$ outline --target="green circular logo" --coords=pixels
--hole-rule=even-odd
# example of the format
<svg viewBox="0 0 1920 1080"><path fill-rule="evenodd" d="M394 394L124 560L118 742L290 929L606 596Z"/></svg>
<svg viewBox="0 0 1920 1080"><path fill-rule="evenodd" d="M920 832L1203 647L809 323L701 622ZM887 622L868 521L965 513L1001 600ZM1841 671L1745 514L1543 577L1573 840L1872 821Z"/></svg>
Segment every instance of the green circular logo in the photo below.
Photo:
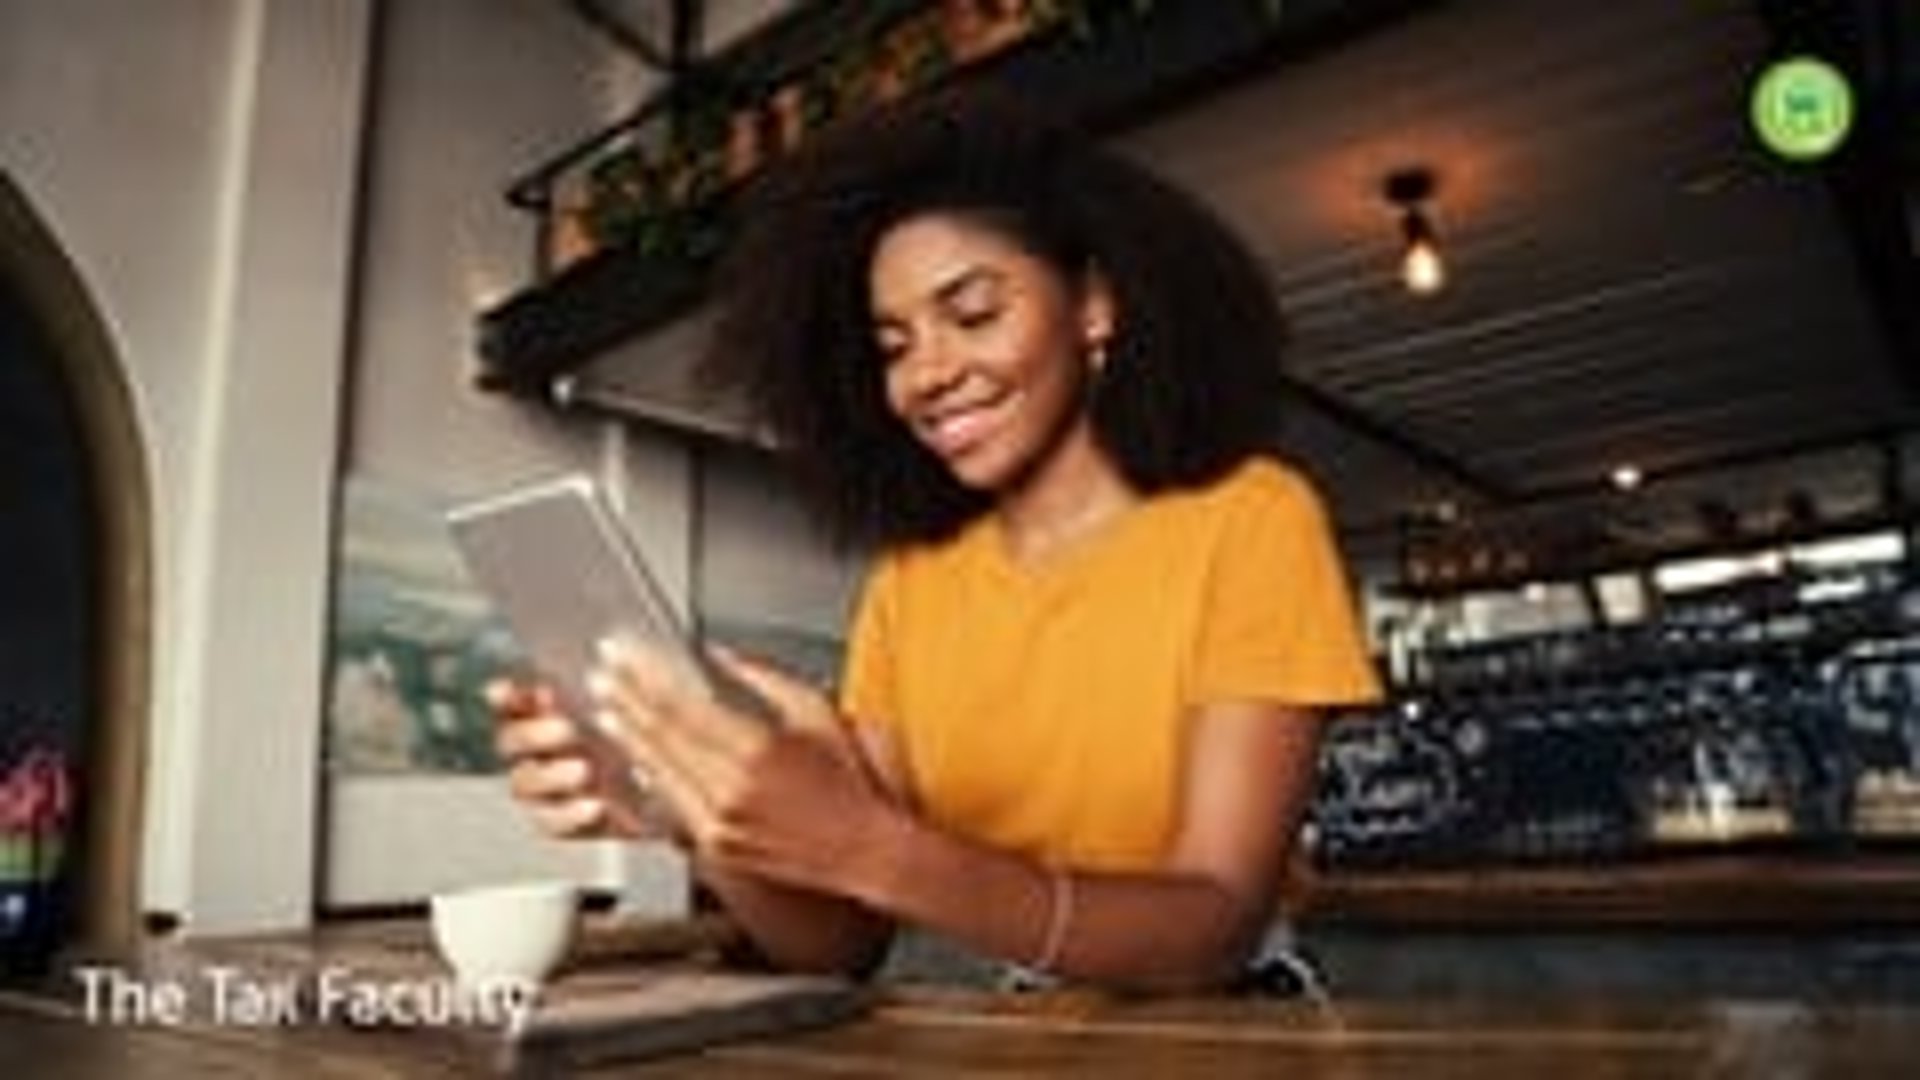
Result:
<svg viewBox="0 0 1920 1080"><path fill-rule="evenodd" d="M1832 65L1817 58L1802 56L1781 61L1767 67L1753 88L1750 104L1751 119L1758 136L1772 151L1786 158L1798 161L1817 159L1831 153L1843 142L1852 124L1854 109L1853 93L1844 75Z"/></svg>

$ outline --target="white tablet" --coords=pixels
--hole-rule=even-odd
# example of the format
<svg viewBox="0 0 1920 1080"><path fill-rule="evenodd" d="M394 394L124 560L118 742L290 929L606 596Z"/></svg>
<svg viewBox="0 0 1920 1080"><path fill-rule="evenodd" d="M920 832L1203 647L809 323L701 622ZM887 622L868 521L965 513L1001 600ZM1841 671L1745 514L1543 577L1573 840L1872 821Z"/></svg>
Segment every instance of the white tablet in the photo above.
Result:
<svg viewBox="0 0 1920 1080"><path fill-rule="evenodd" d="M445 516L474 579L497 603L510 628L542 676L552 682L569 714L584 720L593 713L584 678L596 660L596 642L617 634L651 648L687 679L721 701L764 719L774 714L752 691L712 663L674 610L628 534L589 476L575 474L518 488L454 508Z"/></svg>

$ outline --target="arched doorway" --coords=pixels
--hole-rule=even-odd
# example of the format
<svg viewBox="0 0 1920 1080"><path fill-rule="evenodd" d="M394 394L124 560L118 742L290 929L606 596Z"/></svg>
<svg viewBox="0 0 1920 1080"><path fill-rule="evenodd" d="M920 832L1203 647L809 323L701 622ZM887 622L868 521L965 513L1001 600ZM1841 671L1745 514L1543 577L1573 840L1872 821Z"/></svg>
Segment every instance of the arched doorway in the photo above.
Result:
<svg viewBox="0 0 1920 1080"><path fill-rule="evenodd" d="M131 942L138 933L137 879L149 689L151 533L147 471L132 401L118 354L84 284L52 234L8 177L0 173L0 756L0 768L39 747L65 755L76 778L76 819L66 854L68 917L60 933L106 947Z"/></svg>

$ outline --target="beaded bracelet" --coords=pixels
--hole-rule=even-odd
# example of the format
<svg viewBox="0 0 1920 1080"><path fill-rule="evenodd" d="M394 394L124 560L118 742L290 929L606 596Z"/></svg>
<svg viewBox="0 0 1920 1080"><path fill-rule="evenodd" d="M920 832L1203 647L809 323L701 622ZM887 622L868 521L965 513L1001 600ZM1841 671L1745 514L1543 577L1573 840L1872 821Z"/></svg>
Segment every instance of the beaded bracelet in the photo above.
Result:
<svg viewBox="0 0 1920 1080"><path fill-rule="evenodd" d="M1073 879L1069 872L1058 866L1049 866L1046 871L1050 888L1050 902L1044 939L1037 955L1026 967L1035 972L1050 973L1060 960L1074 912L1075 897Z"/></svg>

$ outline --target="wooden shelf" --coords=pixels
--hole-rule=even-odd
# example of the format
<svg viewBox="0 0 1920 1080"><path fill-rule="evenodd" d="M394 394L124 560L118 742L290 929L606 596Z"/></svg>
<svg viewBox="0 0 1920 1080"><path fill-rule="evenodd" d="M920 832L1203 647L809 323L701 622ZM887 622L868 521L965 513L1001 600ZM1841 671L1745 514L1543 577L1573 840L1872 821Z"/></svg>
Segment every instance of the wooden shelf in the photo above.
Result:
<svg viewBox="0 0 1920 1080"><path fill-rule="evenodd" d="M1257 71L1420 8L1416 0L1294 0L1271 11L1249 0L1230 4L1161 4L1139 13L1118 4L1101 5L1096 33L1050 32L958 74L971 83L996 89L1012 98L1047 102L1050 111L1083 123L1096 134L1124 129ZM533 396L547 395L551 381L620 343L689 313L705 296L713 254L657 253L616 246L584 258L547 280L536 279L511 298L478 315L479 384L487 389ZM820 59L827 45L847 37L846 19L857 16L877 22L885 14L913 8L911 1L839 6L848 13L829 17L812 10L789 14L702 65L711 86L760 85ZM609 128L511 183L509 202L544 214L548 208L541 191L567 169L576 168L613 136ZM735 207L723 203L710 209L715 248L724 243ZM614 128L636 124L632 117Z"/></svg>

